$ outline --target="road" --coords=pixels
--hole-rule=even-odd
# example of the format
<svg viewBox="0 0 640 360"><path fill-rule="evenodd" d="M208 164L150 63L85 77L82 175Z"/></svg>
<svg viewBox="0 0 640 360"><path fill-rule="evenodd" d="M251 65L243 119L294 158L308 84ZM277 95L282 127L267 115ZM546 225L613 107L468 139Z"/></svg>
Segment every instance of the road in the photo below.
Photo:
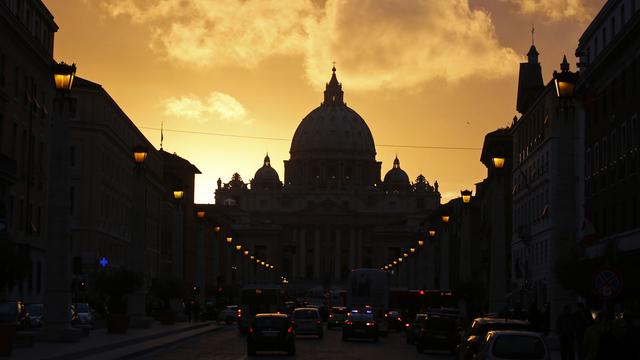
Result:
<svg viewBox="0 0 640 360"><path fill-rule="evenodd" d="M290 357L283 353L259 353L254 358L246 355L246 340L233 325L229 327L206 335L182 344L147 355L141 359L151 359L170 360L177 359L206 360L210 359L221 360L262 359L314 359L349 360L364 359L368 360L383 359L402 359L441 360L454 358L450 353L437 351L418 354L414 346L406 345L404 333L391 332L388 337L382 337L378 343L374 343L367 340L354 340L347 342L342 342L340 329L325 330L325 335L321 340L314 337L297 337L296 342L297 351L295 356Z"/></svg>

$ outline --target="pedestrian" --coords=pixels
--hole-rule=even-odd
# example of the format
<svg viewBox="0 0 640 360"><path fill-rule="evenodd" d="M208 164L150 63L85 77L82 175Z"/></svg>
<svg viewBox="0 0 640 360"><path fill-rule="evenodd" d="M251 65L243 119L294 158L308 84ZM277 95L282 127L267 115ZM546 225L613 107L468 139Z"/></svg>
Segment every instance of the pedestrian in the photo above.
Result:
<svg viewBox="0 0 640 360"><path fill-rule="evenodd" d="M564 307L563 312L557 319L556 324L556 328L558 335L560 344L561 356L561 360L575 360L574 349L574 338L575 330L571 310L571 306L567 304Z"/></svg>
<svg viewBox="0 0 640 360"><path fill-rule="evenodd" d="M599 360L599 350L601 341L603 314L599 313L595 317L595 321L590 325L586 328L582 344L584 355L584 360Z"/></svg>
<svg viewBox="0 0 640 360"><path fill-rule="evenodd" d="M573 314L573 323L575 331L575 337L578 360L584 360L585 358L583 343L582 343L585 336L585 332L587 328L593 321L591 314L585 307L584 303L579 302L576 310Z"/></svg>
<svg viewBox="0 0 640 360"><path fill-rule="evenodd" d="M545 302L543 306L542 310L540 314L541 318L541 324L544 335L547 336L549 335L551 318L550 320L550 304L549 302Z"/></svg>
<svg viewBox="0 0 640 360"><path fill-rule="evenodd" d="M183 300L184 308L184 312L187 317L188 322L191 322L192 320L192 305L190 301L185 300L184 302Z"/></svg>

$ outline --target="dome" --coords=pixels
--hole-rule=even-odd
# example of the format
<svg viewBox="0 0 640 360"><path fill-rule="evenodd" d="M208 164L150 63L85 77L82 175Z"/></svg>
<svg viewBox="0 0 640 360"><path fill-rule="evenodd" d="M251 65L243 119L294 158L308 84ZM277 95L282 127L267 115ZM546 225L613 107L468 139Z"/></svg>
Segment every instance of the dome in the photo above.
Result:
<svg viewBox="0 0 640 360"><path fill-rule="evenodd" d="M264 159L263 166L257 170L251 182L252 189L253 188L259 187L264 188L280 187L281 183L278 174L275 169L272 168L270 164L270 159L267 153Z"/></svg>
<svg viewBox="0 0 640 360"><path fill-rule="evenodd" d="M393 164L393 168L388 171L384 177L383 182L385 189L392 190L402 190L407 189L410 185L409 178L406 172L400 168L400 164L399 160L396 155L396 157Z"/></svg>
<svg viewBox="0 0 640 360"><path fill-rule="evenodd" d="M368 160L375 159L376 152L373 137L369 128L361 116L343 102L343 95L342 86L337 80L334 66L331 81L327 84L324 94L324 102L318 107L309 113L301 122L295 132L291 145L290 151L292 158L337 158L364 159Z"/></svg>

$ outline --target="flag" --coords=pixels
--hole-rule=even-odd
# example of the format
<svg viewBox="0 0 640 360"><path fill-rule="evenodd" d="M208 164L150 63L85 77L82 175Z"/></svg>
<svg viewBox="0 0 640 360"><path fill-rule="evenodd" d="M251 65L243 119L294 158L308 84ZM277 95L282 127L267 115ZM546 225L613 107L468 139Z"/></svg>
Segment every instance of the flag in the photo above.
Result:
<svg viewBox="0 0 640 360"><path fill-rule="evenodd" d="M588 219L586 217L583 221L582 232L582 241L583 245L588 246L592 246L601 238L592 222Z"/></svg>

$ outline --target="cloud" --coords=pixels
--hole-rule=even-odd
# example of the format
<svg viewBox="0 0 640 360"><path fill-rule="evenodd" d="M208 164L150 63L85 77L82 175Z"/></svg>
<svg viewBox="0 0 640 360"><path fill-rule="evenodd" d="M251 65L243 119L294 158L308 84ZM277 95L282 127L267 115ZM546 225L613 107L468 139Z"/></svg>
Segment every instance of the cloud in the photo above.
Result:
<svg viewBox="0 0 640 360"><path fill-rule="evenodd" d="M164 112L166 115L178 117L202 123L219 120L230 122L248 124L253 122L244 106L233 97L227 94L216 92L212 92L206 99L200 99L192 95L179 97L173 97L164 101Z"/></svg>
<svg viewBox="0 0 640 360"><path fill-rule="evenodd" d="M134 22L150 26L153 34L150 46L168 59L197 66L235 66L251 68L272 56L300 56L304 61L307 79L315 86L320 86L329 79L331 62L337 60L340 78L351 89L411 88L429 81L455 82L471 76L499 78L515 73L520 57L512 49L499 45L491 18L486 11L470 9L469 0L424 0L404 1L382 0L288 0L285 4L277 0L105 0L104 5L111 16L127 16Z"/></svg>
<svg viewBox="0 0 640 360"><path fill-rule="evenodd" d="M510 3L516 6L519 12L525 14L539 14L545 16L547 21L558 21L566 19L569 19L581 22L589 22L593 17L595 10L588 6L581 0L501 0L501 1Z"/></svg>

